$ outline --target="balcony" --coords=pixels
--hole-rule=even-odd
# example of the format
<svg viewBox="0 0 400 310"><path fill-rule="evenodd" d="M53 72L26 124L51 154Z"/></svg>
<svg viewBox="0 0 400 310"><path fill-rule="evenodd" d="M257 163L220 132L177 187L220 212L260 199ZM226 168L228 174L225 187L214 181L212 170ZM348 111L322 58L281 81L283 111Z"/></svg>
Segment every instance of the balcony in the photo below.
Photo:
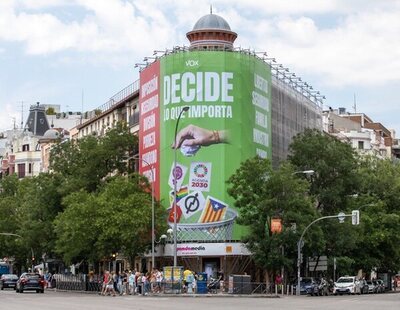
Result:
<svg viewBox="0 0 400 310"><path fill-rule="evenodd" d="M135 113L130 116L129 117L129 127L133 127L137 125L139 125L139 112L137 112Z"/></svg>

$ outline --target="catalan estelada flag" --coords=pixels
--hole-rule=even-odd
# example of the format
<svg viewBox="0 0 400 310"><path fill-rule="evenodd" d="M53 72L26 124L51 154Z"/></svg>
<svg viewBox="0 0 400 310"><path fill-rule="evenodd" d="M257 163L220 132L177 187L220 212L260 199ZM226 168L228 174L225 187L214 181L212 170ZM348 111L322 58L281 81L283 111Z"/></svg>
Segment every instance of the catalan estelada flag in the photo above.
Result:
<svg viewBox="0 0 400 310"><path fill-rule="evenodd" d="M205 206L201 215L199 222L202 223L207 223L220 221L220 220L224 219L225 214L228 207L228 205L210 196L208 196L206 200Z"/></svg>

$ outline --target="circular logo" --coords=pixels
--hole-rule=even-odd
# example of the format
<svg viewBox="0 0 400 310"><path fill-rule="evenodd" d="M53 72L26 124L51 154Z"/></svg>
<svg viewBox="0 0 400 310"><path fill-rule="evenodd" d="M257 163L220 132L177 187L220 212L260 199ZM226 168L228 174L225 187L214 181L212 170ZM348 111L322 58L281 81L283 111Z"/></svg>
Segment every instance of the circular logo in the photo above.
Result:
<svg viewBox="0 0 400 310"><path fill-rule="evenodd" d="M208 170L206 166L203 164L199 164L195 166L194 171L195 176L199 178L203 178L208 174Z"/></svg>
<svg viewBox="0 0 400 310"><path fill-rule="evenodd" d="M174 170L174 174L173 172L174 178L178 180L182 178L183 172L181 167L177 166Z"/></svg>

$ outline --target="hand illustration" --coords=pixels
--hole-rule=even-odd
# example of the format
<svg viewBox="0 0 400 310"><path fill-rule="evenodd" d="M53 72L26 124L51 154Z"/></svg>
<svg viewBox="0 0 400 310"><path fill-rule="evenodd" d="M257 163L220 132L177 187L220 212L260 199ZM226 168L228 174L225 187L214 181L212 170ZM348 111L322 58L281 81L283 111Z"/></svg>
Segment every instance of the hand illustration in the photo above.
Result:
<svg viewBox="0 0 400 310"><path fill-rule="evenodd" d="M172 147L176 149L185 146L208 146L213 144L222 143L227 143L227 132L224 130L219 131L213 130L204 129L194 125L188 125L188 126L180 130L176 136L176 140Z"/></svg>

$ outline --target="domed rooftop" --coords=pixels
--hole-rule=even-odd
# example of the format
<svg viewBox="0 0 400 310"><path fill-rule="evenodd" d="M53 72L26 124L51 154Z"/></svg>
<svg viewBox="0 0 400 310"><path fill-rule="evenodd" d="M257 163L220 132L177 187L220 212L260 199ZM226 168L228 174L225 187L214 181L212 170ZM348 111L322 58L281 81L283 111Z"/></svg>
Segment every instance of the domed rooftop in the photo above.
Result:
<svg viewBox="0 0 400 310"><path fill-rule="evenodd" d="M52 128L48 130L44 133L43 139L54 140L58 139L60 135L58 131L56 129Z"/></svg>
<svg viewBox="0 0 400 310"><path fill-rule="evenodd" d="M209 14L204 16L199 19L194 26L192 31L208 29L219 29L224 30L231 31L231 29L229 25L225 19L217 15L211 13Z"/></svg>

